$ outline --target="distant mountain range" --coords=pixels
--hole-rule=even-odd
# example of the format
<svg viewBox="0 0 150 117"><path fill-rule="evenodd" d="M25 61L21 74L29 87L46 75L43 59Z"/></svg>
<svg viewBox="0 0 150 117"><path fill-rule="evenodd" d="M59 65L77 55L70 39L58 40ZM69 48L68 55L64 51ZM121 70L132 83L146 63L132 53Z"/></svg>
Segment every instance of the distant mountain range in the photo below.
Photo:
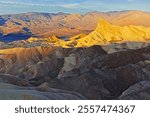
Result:
<svg viewBox="0 0 150 117"><path fill-rule="evenodd" d="M1 15L0 18L0 39L4 39L9 37L9 35L16 37L15 36L15 35L22 34L25 39L32 35L33 36L41 36L48 37L53 35L62 36L72 36L80 33L84 33L88 34L94 30L100 18L104 18L111 23L117 25L122 26L131 25L150 26L150 14L149 12L137 11L115 11L113 12L90 12L86 14L83 15L79 14L74 14L56 13L58 14L50 13L35 13L35 12L19 14L9 15ZM22 39L22 35L20 38Z"/></svg>

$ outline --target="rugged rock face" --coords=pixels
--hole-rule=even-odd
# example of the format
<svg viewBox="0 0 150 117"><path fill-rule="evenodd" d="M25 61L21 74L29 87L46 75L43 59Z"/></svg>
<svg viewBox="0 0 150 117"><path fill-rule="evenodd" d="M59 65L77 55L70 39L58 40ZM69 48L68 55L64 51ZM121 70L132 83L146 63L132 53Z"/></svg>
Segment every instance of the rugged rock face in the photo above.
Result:
<svg viewBox="0 0 150 117"><path fill-rule="evenodd" d="M129 87L135 84L136 83L141 82L139 81L150 80L150 77L146 76L146 73L142 70L141 69L141 68L135 65L129 65L119 68L116 69L116 74L117 78L116 81L118 89L116 92L118 91L120 93L127 89Z"/></svg>
<svg viewBox="0 0 150 117"><path fill-rule="evenodd" d="M30 85L29 84L26 80L22 79L19 78L12 75L6 74L0 74L0 82L12 84L19 86L25 87Z"/></svg>
<svg viewBox="0 0 150 117"><path fill-rule="evenodd" d="M142 81L149 81L150 77L149 63L150 55L150 46L143 48L139 49L122 51L109 54L105 51L99 46L94 46L87 48L73 48L51 47L44 47L24 48L4 49L0 51L1 52L0 59L1 63L0 70L0 83L6 83L20 87L25 87L22 89L14 89L10 90L6 88L5 90L6 94L3 98L6 96L6 100L8 95L7 93L12 94L12 92L16 92L19 97L14 99L26 99L22 95L26 94L35 98L26 98L28 99L86 99L84 98L78 98L71 95L71 97L67 97L68 94L60 98L58 98L54 93L50 93L48 88L60 89L56 91L60 95L59 91L63 90L71 92L76 92L82 95L88 99L119 99L124 99L124 97L122 93L130 87L135 86L133 85ZM48 97L43 97L43 91L49 92ZM33 90L33 95L30 94ZM29 87L35 87L30 89ZM119 97L121 94L123 96Z"/></svg>
<svg viewBox="0 0 150 117"><path fill-rule="evenodd" d="M68 49L66 50L71 50L70 52L66 52L69 54L66 55L64 65L62 69L61 68L61 72L71 71L71 70L75 68L79 68L83 70L85 69L85 70L89 68L90 68L91 60L92 60L98 57L98 56L108 54L99 46L93 46L89 48L82 48Z"/></svg>
<svg viewBox="0 0 150 117"><path fill-rule="evenodd" d="M108 45L104 45L104 47L102 44L102 48L109 54L121 51L126 51L130 49L138 49L146 47L150 45L150 43L138 42L126 42L124 43L119 43L121 44L113 43L112 43Z"/></svg>
<svg viewBox="0 0 150 117"><path fill-rule="evenodd" d="M150 81L142 81L144 82L140 82L132 86L122 93L122 94L119 98L119 99L128 100L149 100L150 98Z"/></svg>
<svg viewBox="0 0 150 117"><path fill-rule="evenodd" d="M103 83L104 76L96 73L95 71L91 70L88 71L83 73L77 69L66 73L60 76L56 79L52 80L50 83L50 87L52 87L67 90L71 91L75 91L81 94L89 99L111 99L111 94L109 90L105 88L104 84Z"/></svg>
<svg viewBox="0 0 150 117"><path fill-rule="evenodd" d="M149 80L150 79L149 75L148 77L145 72L135 65L129 65L114 69L104 69L106 70L94 69L88 70L83 72L82 70L76 69L73 70L60 75L55 79L50 82L50 87L58 88L67 90L68 89L70 91L74 91L78 92L83 95L89 99L113 99L120 95L121 93L131 86L141 81Z"/></svg>
<svg viewBox="0 0 150 117"><path fill-rule="evenodd" d="M135 50L130 50L126 51L118 52L112 54L108 54L104 56L96 57L98 58L93 61L93 66L97 68L106 69L116 68L119 67L124 66L130 64L134 64L141 61L146 60L150 59L149 58L149 50L150 48L148 47L144 48Z"/></svg>
<svg viewBox="0 0 150 117"><path fill-rule="evenodd" d="M88 62L88 64L84 64L84 68L81 64L81 66L75 66L75 65L71 67L71 70L59 74L58 77L50 82L50 87L58 88L63 89L67 89L70 91L74 91L78 92L83 95L89 99L114 99L118 97L120 94L131 86L141 81L146 81L150 79L149 70L147 69L147 65L142 64L142 61L149 60L149 47L144 48L136 50L129 50L125 52L121 52L115 53L108 55L106 53L100 54L96 57L91 58ZM88 58L89 53L88 56L84 55L85 58ZM108 60L107 57L111 57ZM129 54L131 53L129 52L133 53L135 54ZM121 59L124 58L125 60ZM106 63L108 64L103 64Z"/></svg>
<svg viewBox="0 0 150 117"><path fill-rule="evenodd" d="M57 99L62 100L67 100L65 99L72 100L79 100L83 99L82 100L86 99L86 98L77 93L73 92L72 92L61 90L49 88L48 89L47 91L37 91L39 90L33 87L27 87L23 88L18 86L5 83L0 83L0 100L59 100Z"/></svg>
<svg viewBox="0 0 150 117"><path fill-rule="evenodd" d="M31 80L31 81L33 84L35 79L36 81L37 86L39 84L38 81L40 79L40 83L41 82L45 80L50 80L51 78L55 78L58 74L63 65L64 61L64 60L58 52L58 51L60 52L62 51L58 48L53 47L38 47L34 48L21 48L5 49L0 51L0 71L1 73L10 74L26 80ZM44 78L42 79L39 78Z"/></svg>

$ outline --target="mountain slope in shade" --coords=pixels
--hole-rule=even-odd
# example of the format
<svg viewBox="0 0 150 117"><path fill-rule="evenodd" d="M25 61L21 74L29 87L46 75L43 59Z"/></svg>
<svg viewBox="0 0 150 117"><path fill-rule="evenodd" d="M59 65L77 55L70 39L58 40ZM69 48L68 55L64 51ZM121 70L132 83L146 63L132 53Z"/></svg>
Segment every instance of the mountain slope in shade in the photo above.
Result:
<svg viewBox="0 0 150 117"><path fill-rule="evenodd" d="M91 33L87 36L79 39L76 41L76 47L82 47L87 46L87 47L95 45L104 45L112 43L116 43L131 42L148 42L150 39L150 27L136 26L131 25L129 26L116 26L111 24L105 20L103 19L101 19L98 24L96 29Z"/></svg>

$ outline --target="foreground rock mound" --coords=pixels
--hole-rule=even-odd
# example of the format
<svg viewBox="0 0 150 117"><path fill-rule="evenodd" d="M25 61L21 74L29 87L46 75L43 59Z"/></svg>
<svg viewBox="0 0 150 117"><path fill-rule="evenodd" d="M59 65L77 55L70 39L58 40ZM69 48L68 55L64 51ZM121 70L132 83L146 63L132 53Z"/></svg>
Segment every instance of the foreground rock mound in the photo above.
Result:
<svg viewBox="0 0 150 117"><path fill-rule="evenodd" d="M134 85L129 88L124 92L123 93L119 98L119 99L128 100L149 100L150 98L150 81L142 81L144 82L140 82Z"/></svg>
<svg viewBox="0 0 150 117"><path fill-rule="evenodd" d="M33 48L20 48L6 49L0 50L0 73L10 74L26 80L31 80L31 82L34 82L33 79L35 80L37 85L38 85L38 81L41 77L44 79L50 80L51 78L55 78L58 74L63 65L64 61L63 57L63 53L61 49L62 48L52 47L37 47ZM40 82L42 82L41 80Z"/></svg>
<svg viewBox="0 0 150 117"><path fill-rule="evenodd" d="M130 87L131 87L140 82L145 81L145 82L150 81L150 46L134 50L128 49L124 51L114 52L110 54L109 52L105 51L102 47L98 46L74 48L51 47L46 47L19 48L5 49L0 49L0 95L0 99L102 99L132 99L132 91L130 94ZM141 90L140 99L148 99L147 94L147 90L144 92L146 90ZM128 91L129 88L129 93L122 93ZM142 93L146 93L145 94L141 96ZM129 94L129 98L127 97Z"/></svg>
<svg viewBox="0 0 150 117"><path fill-rule="evenodd" d="M0 81L0 100L67 100L65 99L70 100L77 100L86 99L86 98L77 93L74 92L64 91L65 90L51 89L49 87L47 91L40 91L33 87L25 87L23 88L18 86L5 83L1 83Z"/></svg>
<svg viewBox="0 0 150 117"><path fill-rule="evenodd" d="M131 86L141 81L148 81L150 80L149 69L148 67L149 63L141 63L150 59L149 56L150 55L149 51L150 47L146 47L146 48L135 50L129 50L125 52L121 52L110 54L100 54L96 57L89 58L89 61L81 65L81 64L77 66L74 61L74 65L70 67L72 68L71 69L67 69L67 71L59 74L57 78L51 81L49 86L51 87L68 90L71 91L75 91L83 95L89 99L114 99L118 97L120 94ZM83 52L80 57L77 60L83 60L82 56ZM85 57L86 58L88 58L88 54L86 57L84 54L84 60L86 61ZM75 58L73 59L76 60ZM83 62L78 62L81 63Z"/></svg>

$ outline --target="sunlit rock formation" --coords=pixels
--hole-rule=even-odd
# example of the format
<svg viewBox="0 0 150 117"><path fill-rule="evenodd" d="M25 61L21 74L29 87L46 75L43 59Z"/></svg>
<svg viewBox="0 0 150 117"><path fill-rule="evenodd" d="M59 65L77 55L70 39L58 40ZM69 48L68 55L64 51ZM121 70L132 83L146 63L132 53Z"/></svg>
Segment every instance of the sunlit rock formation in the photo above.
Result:
<svg viewBox="0 0 150 117"><path fill-rule="evenodd" d="M106 21L107 20L101 19L98 24L96 30L89 34L89 35L79 39L76 42L76 47L89 47L95 45L107 45L112 43L116 43L131 42L148 42L150 39L150 29L149 27L137 26L123 26L125 27L117 26L113 25Z"/></svg>

